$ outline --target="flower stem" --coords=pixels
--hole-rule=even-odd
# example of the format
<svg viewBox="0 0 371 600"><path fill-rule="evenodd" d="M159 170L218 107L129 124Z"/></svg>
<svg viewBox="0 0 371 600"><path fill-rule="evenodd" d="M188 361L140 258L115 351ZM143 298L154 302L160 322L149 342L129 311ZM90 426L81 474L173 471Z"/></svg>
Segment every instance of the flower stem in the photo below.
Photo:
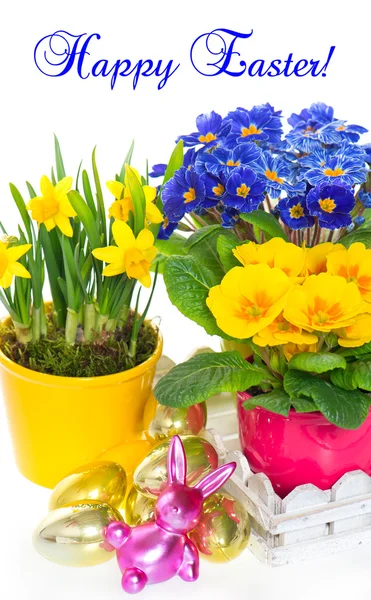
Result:
<svg viewBox="0 0 371 600"><path fill-rule="evenodd" d="M96 322L96 328L98 333L100 333L102 331L108 320L108 315L100 314L99 312Z"/></svg>
<svg viewBox="0 0 371 600"><path fill-rule="evenodd" d="M41 336L41 324L42 308L36 308L33 305L32 310L32 338L34 342L39 341L39 340Z"/></svg>
<svg viewBox="0 0 371 600"><path fill-rule="evenodd" d="M87 342L92 340L95 327L96 323L96 312L95 305L92 303L85 305L84 310L83 329L84 327L84 337Z"/></svg>
<svg viewBox="0 0 371 600"><path fill-rule="evenodd" d="M117 326L117 319L113 318L115 319L108 319L105 328L107 332L114 332Z"/></svg>
<svg viewBox="0 0 371 600"><path fill-rule="evenodd" d="M66 343L70 345L74 345L75 344L77 329L79 322L79 315L80 314L69 308L67 308L67 315L66 322L65 337Z"/></svg>
<svg viewBox="0 0 371 600"><path fill-rule="evenodd" d="M130 309L130 305L123 305L120 310L118 317L117 323L120 328L124 327L127 321L129 314Z"/></svg>
<svg viewBox="0 0 371 600"><path fill-rule="evenodd" d="M32 332L32 328L29 326L15 322L13 321L17 341L20 343L25 344L29 343L33 339Z"/></svg>

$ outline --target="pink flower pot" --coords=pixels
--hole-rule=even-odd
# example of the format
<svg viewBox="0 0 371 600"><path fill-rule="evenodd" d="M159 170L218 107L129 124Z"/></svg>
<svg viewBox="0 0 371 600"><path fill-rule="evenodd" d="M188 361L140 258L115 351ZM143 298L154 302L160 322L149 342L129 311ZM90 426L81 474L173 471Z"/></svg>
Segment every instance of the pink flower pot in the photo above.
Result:
<svg viewBox="0 0 371 600"><path fill-rule="evenodd" d="M330 489L345 472L359 469L371 476L371 411L365 422L356 430L346 430L329 423L321 413L297 413L291 409L288 418L258 407L247 412L241 405L251 397L247 392L237 394L239 433L242 449L253 472L263 472L268 476L277 494L283 498L298 485L311 483L324 490Z"/></svg>

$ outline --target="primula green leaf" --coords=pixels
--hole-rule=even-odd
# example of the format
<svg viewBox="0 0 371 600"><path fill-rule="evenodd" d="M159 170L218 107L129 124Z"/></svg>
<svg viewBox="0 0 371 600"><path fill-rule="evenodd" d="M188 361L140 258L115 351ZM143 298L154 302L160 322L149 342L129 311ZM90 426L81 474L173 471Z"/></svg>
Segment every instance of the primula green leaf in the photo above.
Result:
<svg viewBox="0 0 371 600"><path fill-rule="evenodd" d="M340 355L332 353L322 353L302 352L304 353L297 354L292 357L288 364L288 369L296 369L302 371L318 373L323 373L338 368L345 369L346 365L345 359Z"/></svg>
<svg viewBox="0 0 371 600"><path fill-rule="evenodd" d="M250 213L246 213L240 214L240 218L249 223L262 230L266 235L269 239L275 237L279 237L287 241L287 237L285 233L277 220L273 215L262 210L255 210Z"/></svg>
<svg viewBox="0 0 371 600"><path fill-rule="evenodd" d="M201 326L211 335L218 335L226 337L217 325L214 317L206 305L206 301L210 288L218 284L221 280L212 272L205 268L201 262L192 256L174 256L167 259L164 268L164 279L168 295L171 301L179 310L183 314L194 321Z"/></svg>
<svg viewBox="0 0 371 600"><path fill-rule="evenodd" d="M225 229L219 225L211 225L199 229L189 237L185 245L185 249L187 253L200 260L204 266L213 272L219 277L222 278L225 273L225 270L221 261L217 248L217 242L219 237L223 237L229 240L235 245L238 240L234 234L230 231Z"/></svg>
<svg viewBox="0 0 371 600"><path fill-rule="evenodd" d="M294 398L296 399L291 398L291 404L295 410L299 413L303 413L318 412L318 408L314 402L313 401L313 400L302 398Z"/></svg>
<svg viewBox="0 0 371 600"><path fill-rule="evenodd" d="M211 396L219 392L235 392L239 390L244 390L255 385L259 385L265 376L264 370L245 361L237 351L230 352L199 354L188 361L176 366L157 383L154 392L159 403L167 406L178 407L186 407L206 400Z"/></svg>
<svg viewBox="0 0 371 600"><path fill-rule="evenodd" d="M243 406L246 410L250 410L258 406L272 412L287 416L289 412L291 406L291 402L290 398L282 388L278 388L269 393L257 395L248 400L244 402Z"/></svg>
<svg viewBox="0 0 371 600"><path fill-rule="evenodd" d="M363 360L359 360L355 362L348 364L345 370L335 370L331 375L331 381L336 385L346 390L354 390L358 388L368 391L371 391L371 361Z"/></svg>
<svg viewBox="0 0 371 600"><path fill-rule="evenodd" d="M358 242L363 243L367 248L371 248L371 229L363 229L363 228L348 234L345 236L339 239L338 243L343 244L347 249L352 244Z"/></svg>
<svg viewBox="0 0 371 600"><path fill-rule="evenodd" d="M320 378L301 371L292 369L287 372L284 377L284 388L287 394L292 398L299 398L304 397L312 399L328 421L344 429L357 429L368 416L370 404L370 398L358 390L351 391L347 391L336 386Z"/></svg>
<svg viewBox="0 0 371 600"><path fill-rule="evenodd" d="M174 232L168 240L164 240L158 239L155 242L155 246L162 255L167 256L179 255L183 253L187 238L175 232Z"/></svg>
<svg viewBox="0 0 371 600"><path fill-rule="evenodd" d="M55 157L56 167L57 177L59 182L62 179L66 176L63 160L61 152L60 145L58 139L56 135L54 135Z"/></svg>
<svg viewBox="0 0 371 600"><path fill-rule="evenodd" d="M339 352L342 356L347 357L358 357L363 358L363 356L368 354L371 353L371 342L366 343L361 346L352 348L342 348Z"/></svg>
<svg viewBox="0 0 371 600"><path fill-rule="evenodd" d="M126 175L130 192L132 198L134 209L134 233L136 237L144 227L145 223L146 200L142 186L137 177L135 173L128 164L126 170Z"/></svg>
<svg viewBox="0 0 371 600"><path fill-rule="evenodd" d="M219 235L217 239L217 251L221 262L224 268L225 272L227 272L236 266L241 266L241 264L238 260L233 253L233 249L240 245L240 240L234 235L235 239L223 235Z"/></svg>

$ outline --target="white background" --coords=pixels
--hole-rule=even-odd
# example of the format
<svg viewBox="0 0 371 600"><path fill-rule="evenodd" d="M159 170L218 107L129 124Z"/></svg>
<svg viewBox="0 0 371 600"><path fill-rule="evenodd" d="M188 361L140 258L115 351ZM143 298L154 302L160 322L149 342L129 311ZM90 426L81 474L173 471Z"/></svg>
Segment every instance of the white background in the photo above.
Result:
<svg viewBox="0 0 371 600"><path fill-rule="evenodd" d="M41 174L49 173L53 158L52 132L59 136L68 173L74 175L82 157L87 165L93 145L98 144L98 161L103 181L113 178L120 166L132 139L136 141L135 166L143 171L147 156L150 163L166 162L176 136L193 130L196 115L213 109L223 114L241 105L247 107L268 101L288 115L319 99L336 107L336 116L371 128L369 76L369 35L371 8L366 0L347 2L270 0L266 2L203 0L145 2L68 0L17 0L1 8L1 60L0 217L11 234L16 232L17 215L8 190L8 182L12 181L23 190L26 178L37 188ZM46 511L48 492L23 479L14 466L2 404L0 404L0 598L42 600L123 598L116 561L85 570L66 569L44 561L32 548L31 532ZM334 598L344 600L352 595L360 600L369 599L371 590L371 547L296 566L267 570L248 552L227 566L202 563L200 580L194 584L186 584L179 579L144 590L141 598L205 598L241 597L282 600ZM129 78L119 80L112 92L107 78L80 80L74 71L61 78L47 78L38 71L33 61L33 50L37 40L59 29L64 29L74 34L99 32L103 38L92 45L93 58L126 59L172 59L181 66L162 91L157 91L157 81L153 77L142 80L134 92ZM252 39L239 42L238 47L247 63L259 58L286 58L289 52L294 52L294 58L325 59L332 44L336 49L325 78L261 78L203 77L194 71L189 59L189 47L198 35L219 27L254 32ZM161 281L152 308L152 316L161 315L166 353L179 362L195 347L210 343L217 349L218 340L208 340L202 330L182 317L170 304ZM371 141L368 133L363 140Z"/></svg>

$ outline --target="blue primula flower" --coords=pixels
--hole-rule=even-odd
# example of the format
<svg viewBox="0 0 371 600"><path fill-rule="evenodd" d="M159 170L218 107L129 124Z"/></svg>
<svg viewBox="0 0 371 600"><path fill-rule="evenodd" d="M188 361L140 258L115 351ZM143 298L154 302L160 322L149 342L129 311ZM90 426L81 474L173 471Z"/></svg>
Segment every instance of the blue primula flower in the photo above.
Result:
<svg viewBox="0 0 371 600"><path fill-rule="evenodd" d="M371 208L371 193L363 190L360 190L358 193L358 197L360 201L365 207L366 208Z"/></svg>
<svg viewBox="0 0 371 600"><path fill-rule="evenodd" d="M242 143L248 141L265 141L274 144L280 142L282 134L283 133L281 119L270 105L262 105L258 106L254 106L250 111L240 108L229 113L225 121L231 125L231 131L224 141L224 145L229 148L234 147L236 143Z"/></svg>
<svg viewBox="0 0 371 600"><path fill-rule="evenodd" d="M205 187L200 177L192 167L182 167L175 172L173 177L165 185L162 192L162 198L164 205L164 211L170 222L177 222L182 219L186 212L190 212L198 207L205 200Z"/></svg>
<svg viewBox="0 0 371 600"><path fill-rule="evenodd" d="M320 226L332 230L349 226L353 222L350 213L355 205L355 200L353 192L350 187L338 185L318 185L309 192L307 196L307 204L309 212L312 216L318 217Z"/></svg>
<svg viewBox="0 0 371 600"><path fill-rule="evenodd" d="M151 178L155 178L159 177L164 176L167 166L167 164L160 163L152 166L152 170L149 174L149 175Z"/></svg>
<svg viewBox="0 0 371 600"><path fill-rule="evenodd" d="M194 149L196 148L190 148L185 152L184 156L183 165L185 167L194 166L195 164L198 153L199 152Z"/></svg>
<svg viewBox="0 0 371 600"><path fill-rule="evenodd" d="M325 163L321 167L310 169L304 174L306 179L311 185L316 185L320 183L327 183L329 184L336 183L352 185L366 181L368 169L365 166L364 154L360 157L350 157L340 152L329 157Z"/></svg>
<svg viewBox="0 0 371 600"><path fill-rule="evenodd" d="M222 220L222 226L225 228L234 228L236 224L239 220L239 211L232 207L224 207L224 210L221 216Z"/></svg>
<svg viewBox="0 0 371 600"><path fill-rule="evenodd" d="M366 162L371 163L371 143L370 143L362 146L361 147L365 153L365 158Z"/></svg>
<svg viewBox="0 0 371 600"><path fill-rule="evenodd" d="M209 173L205 173L200 177L205 186L205 198L202 204L203 208L209 208L213 207L217 204L222 200L225 193L226 176L222 173L218 177L215 175Z"/></svg>
<svg viewBox="0 0 371 600"><path fill-rule="evenodd" d="M167 240L178 226L178 222L173 222L169 221L169 218L165 216L163 223L161 225L160 229L158 233L157 238L161 240Z"/></svg>
<svg viewBox="0 0 371 600"><path fill-rule="evenodd" d="M213 111L211 113L199 115L196 120L197 132L192 133L189 135L183 135L178 137L177 142L182 139L185 147L191 147L199 145L202 145L207 148L213 147L219 144L220 140L227 135L230 129L230 125L224 122L222 116Z"/></svg>
<svg viewBox="0 0 371 600"><path fill-rule="evenodd" d="M257 174L248 167L236 167L228 179L226 185L226 194L223 200L225 206L231 207L243 212L250 212L257 209L262 201L264 200L264 194L265 184L257 178Z"/></svg>
<svg viewBox="0 0 371 600"><path fill-rule="evenodd" d="M272 199L278 198L285 186L285 180L289 178L290 172L289 166L279 157L275 157L271 154L267 152L264 152L256 164L255 169L263 183L264 182L266 191Z"/></svg>
<svg viewBox="0 0 371 600"><path fill-rule="evenodd" d="M290 198L284 198L278 203L277 207L280 212L280 217L283 223L294 230L309 228L314 225L314 217L309 214L308 208L304 197L295 196Z"/></svg>
<svg viewBox="0 0 371 600"><path fill-rule="evenodd" d="M200 173L208 172L218 176L222 173L227 177L232 171L236 167L249 165L258 159L261 155L261 150L256 144L250 143L244 143L236 146L232 149L220 148L215 149L213 152L199 152L196 161L195 166L196 170Z"/></svg>

